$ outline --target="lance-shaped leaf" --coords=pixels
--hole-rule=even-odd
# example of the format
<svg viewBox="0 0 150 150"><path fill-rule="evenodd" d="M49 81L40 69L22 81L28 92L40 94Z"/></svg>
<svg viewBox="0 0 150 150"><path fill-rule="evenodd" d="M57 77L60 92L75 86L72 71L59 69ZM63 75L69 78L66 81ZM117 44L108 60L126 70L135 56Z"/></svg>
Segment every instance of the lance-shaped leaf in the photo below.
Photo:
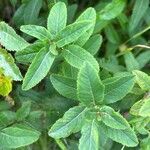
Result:
<svg viewBox="0 0 150 150"><path fill-rule="evenodd" d="M147 137L141 140L140 144L140 148L144 150L149 150L150 148L150 143L149 145L150 141L150 136L148 135Z"/></svg>
<svg viewBox="0 0 150 150"><path fill-rule="evenodd" d="M142 90L146 91L150 90L150 76L149 76L145 73L141 71L135 70L133 72L134 76L135 74L137 84L141 87Z"/></svg>
<svg viewBox="0 0 150 150"><path fill-rule="evenodd" d="M51 34L55 36L62 30L66 27L67 17L67 9L65 3L61 2L56 3L53 7L52 7L48 17L47 26L47 27Z"/></svg>
<svg viewBox="0 0 150 150"><path fill-rule="evenodd" d="M27 24L36 24L38 19L39 13L42 6L42 0L29 0L31 1L26 1L26 5L24 9L23 16L20 16L24 18L24 23Z"/></svg>
<svg viewBox="0 0 150 150"><path fill-rule="evenodd" d="M131 19L129 22L129 27L130 31L132 31L137 27L140 22L142 18L143 16L144 18L145 13L147 10L149 6L149 0L136 0L134 6L132 14Z"/></svg>
<svg viewBox="0 0 150 150"><path fill-rule="evenodd" d="M9 26L9 25L4 22L0 22L0 41L1 45L2 45L8 50L13 51L17 51L21 50L25 48L30 44L28 43L22 38L18 35L16 33L13 29L13 28Z"/></svg>
<svg viewBox="0 0 150 150"><path fill-rule="evenodd" d="M148 99L144 99L144 102L140 109L139 114L141 116L145 117L149 117L150 115L150 98L146 98Z"/></svg>
<svg viewBox="0 0 150 150"><path fill-rule="evenodd" d="M92 28L88 29L81 37L80 36L76 42L77 45L83 46L87 41L92 34L95 26L96 18L96 10L95 12L94 8L87 8L78 18L76 21L76 22L85 21L91 21L92 26L90 27Z"/></svg>
<svg viewBox="0 0 150 150"><path fill-rule="evenodd" d="M105 106L103 106L100 110L101 115L101 119L104 123L106 125L112 128L117 129L126 129L130 127L128 123L125 118L122 117L120 113L114 111L111 107Z"/></svg>
<svg viewBox="0 0 150 150"><path fill-rule="evenodd" d="M61 70L61 74L64 76L69 77L75 79L77 78L78 70L78 69L72 66L66 62L65 61L62 65Z"/></svg>
<svg viewBox="0 0 150 150"><path fill-rule="evenodd" d="M110 43L116 44L120 43L120 38L119 34L115 28L113 24L109 23L110 24L106 26L105 29L105 33L106 37Z"/></svg>
<svg viewBox="0 0 150 150"><path fill-rule="evenodd" d="M144 100L141 100L137 102L131 107L130 112L132 115L138 116L139 114L140 109L144 103Z"/></svg>
<svg viewBox="0 0 150 150"><path fill-rule="evenodd" d="M22 121L23 120L29 115L31 107L31 101L25 101L27 102L23 102L21 107L17 110L16 115L18 121Z"/></svg>
<svg viewBox="0 0 150 150"><path fill-rule="evenodd" d="M125 0L112 0L112 2L108 4L102 9L99 9L101 10L97 12L97 18L94 32L97 33L101 31L104 27L106 27L109 22L109 20L113 19L114 18L115 18L120 15L123 10L125 6L126 2Z"/></svg>
<svg viewBox="0 0 150 150"><path fill-rule="evenodd" d="M79 142L79 150L98 150L99 148L99 131L98 126L96 122L96 120L92 120L92 121L86 123L82 128L81 133L82 135Z"/></svg>
<svg viewBox="0 0 150 150"><path fill-rule="evenodd" d="M6 109L4 112L4 110L0 112L0 130L3 129L9 125L10 125L14 122L16 121L16 116L15 112L10 111L6 111Z"/></svg>
<svg viewBox="0 0 150 150"><path fill-rule="evenodd" d="M22 80L22 76L19 70L19 69L14 62L14 60L12 56L3 49L0 49L0 68L4 69L3 70L4 75L7 76L11 77L12 79L13 80L18 81Z"/></svg>
<svg viewBox="0 0 150 150"><path fill-rule="evenodd" d="M28 46L24 49L15 53L15 57L18 62L21 63L31 63L35 57L38 52L44 47L44 43L38 41Z"/></svg>
<svg viewBox="0 0 150 150"><path fill-rule="evenodd" d="M132 71L138 69L139 69L139 64L132 53L131 52L127 52L124 56L126 66L128 71Z"/></svg>
<svg viewBox="0 0 150 150"><path fill-rule="evenodd" d="M69 25L58 34L58 39L57 43L56 43L58 47L62 47L75 41L89 29L90 29L92 25L91 21L79 21L81 22L76 22L70 25Z"/></svg>
<svg viewBox="0 0 150 150"><path fill-rule="evenodd" d="M150 55L150 51L149 50L147 51L141 52L136 58L137 62L139 63L140 69L144 67L149 61L150 63L150 57L149 57Z"/></svg>
<svg viewBox="0 0 150 150"><path fill-rule="evenodd" d="M149 110L150 106L150 98L146 98L144 99L143 99L137 102L131 107L130 112L132 115L145 117L149 117L150 115L150 108Z"/></svg>
<svg viewBox="0 0 150 150"><path fill-rule="evenodd" d="M20 147L29 145L33 143L38 140L38 139L40 135L41 134L37 131L30 128L28 128L20 126L11 126L13 127L8 127L0 131L0 142L1 148L5 149L6 148L13 148L15 149Z"/></svg>
<svg viewBox="0 0 150 150"><path fill-rule="evenodd" d="M111 82L106 84L105 83L105 87L104 102L107 104L116 102L120 100L128 94L132 89L134 85L135 81L135 80L134 76L130 75L128 75L126 76L118 77L118 79L115 78L117 77L112 77L112 79L114 78L114 83L111 79Z"/></svg>
<svg viewBox="0 0 150 150"><path fill-rule="evenodd" d="M10 93L12 89L12 85L11 80L10 78L6 77L0 75L0 95L5 96L6 96Z"/></svg>
<svg viewBox="0 0 150 150"><path fill-rule="evenodd" d="M25 33L34 37L42 41L46 40L50 40L51 36L49 32L45 27L34 25L25 25L21 26L20 30Z"/></svg>
<svg viewBox="0 0 150 150"><path fill-rule="evenodd" d="M13 18L12 18L15 25L20 26L23 24L24 24L24 17L21 17L24 15L24 11L26 6L26 4L21 4L23 5L19 5L21 6L17 8L19 9L15 9L17 10L14 12Z"/></svg>
<svg viewBox="0 0 150 150"><path fill-rule="evenodd" d="M100 103L103 101L104 95L104 86L101 81L96 70L88 63L85 63L81 68L78 75L77 84L77 93L79 101L82 102L87 105Z"/></svg>
<svg viewBox="0 0 150 150"><path fill-rule="evenodd" d="M134 147L138 145L138 140L134 131L130 128L124 130L120 130L112 128L111 128L107 126L103 123L102 122L99 126L99 130L104 132L104 134L105 134L114 141L115 141L122 144L123 145L130 147Z"/></svg>
<svg viewBox="0 0 150 150"><path fill-rule="evenodd" d="M78 4L70 4L72 5L68 5L67 8L67 16L68 14L67 18L67 22L68 24L72 23L75 17L77 9L78 9Z"/></svg>
<svg viewBox="0 0 150 150"><path fill-rule="evenodd" d="M84 44L83 48L93 55L95 55L98 51L102 43L102 36L97 34L93 36L85 43L85 46Z"/></svg>
<svg viewBox="0 0 150 150"><path fill-rule="evenodd" d="M65 77L60 75L52 74L50 78L52 83L54 87L59 93L65 97L72 99L78 100L77 99L77 89L76 80L72 79L73 78Z"/></svg>
<svg viewBox="0 0 150 150"><path fill-rule="evenodd" d="M98 13L99 16L101 20L110 20L118 16L123 10L125 6L126 2L125 0L113 0L112 3L110 3L103 8L105 9L103 9L99 12Z"/></svg>
<svg viewBox="0 0 150 150"><path fill-rule="evenodd" d="M52 54L51 53L48 48L45 48L41 49L34 59L27 72L23 81L23 85L22 86L23 90L28 90L33 87L37 84L46 76L52 65L55 58L56 57Z"/></svg>
<svg viewBox="0 0 150 150"><path fill-rule="evenodd" d="M98 72L99 70L99 65L94 57L88 52L79 46L77 45L70 45L68 46L64 49L62 53L65 59L68 63L74 67L78 68L79 70L82 67L85 61L89 62Z"/></svg>
<svg viewBox="0 0 150 150"><path fill-rule="evenodd" d="M79 131L82 127L85 120L85 118L84 120L85 114L87 110L88 109L82 106L76 106L70 109L64 114L63 118L62 118L57 121L56 122L51 128L49 132L49 136L50 136L56 139L63 138L68 136L72 133L75 133Z"/></svg>

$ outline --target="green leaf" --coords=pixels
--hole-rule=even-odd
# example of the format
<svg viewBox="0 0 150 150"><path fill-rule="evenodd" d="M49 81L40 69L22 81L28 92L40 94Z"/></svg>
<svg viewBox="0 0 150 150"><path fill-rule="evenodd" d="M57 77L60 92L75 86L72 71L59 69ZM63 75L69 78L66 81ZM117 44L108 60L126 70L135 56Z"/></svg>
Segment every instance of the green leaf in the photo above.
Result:
<svg viewBox="0 0 150 150"><path fill-rule="evenodd" d="M54 87L59 93L65 97L72 99L77 100L77 89L76 80L72 79L73 78L65 77L60 75L52 74L50 78L52 83Z"/></svg>
<svg viewBox="0 0 150 150"><path fill-rule="evenodd" d="M137 102L131 107L130 112L132 115L138 116L139 114L139 112L141 108L144 103L144 100L141 100Z"/></svg>
<svg viewBox="0 0 150 150"><path fill-rule="evenodd" d="M15 53L15 57L18 62L21 63L26 63L24 64L29 63L31 63L35 57L38 52L44 47L44 43L38 41L28 46L24 49Z"/></svg>
<svg viewBox="0 0 150 150"><path fill-rule="evenodd" d="M127 52L124 56L126 66L128 71L132 71L138 69L139 69L139 64L132 53L131 52Z"/></svg>
<svg viewBox="0 0 150 150"><path fill-rule="evenodd" d="M99 50L102 43L102 36L98 34L97 34L93 36L85 43L85 45L83 47L84 49L93 55L95 55L98 51Z"/></svg>
<svg viewBox="0 0 150 150"><path fill-rule="evenodd" d="M16 114L14 112L10 111L1 111L0 114L0 130L8 126L9 125L10 125L14 122L16 118Z"/></svg>
<svg viewBox="0 0 150 150"><path fill-rule="evenodd" d="M120 115L120 113L114 111L111 107L105 106L104 105L101 109L100 107L101 119L105 125L115 129L126 129L130 127L128 123L125 118L122 118L124 117Z"/></svg>
<svg viewBox="0 0 150 150"><path fill-rule="evenodd" d="M144 18L145 13L147 10L149 6L149 0L136 0L134 6L133 11L131 16L131 20L129 22L129 30L132 31L137 27L140 22L142 18L143 16Z"/></svg>
<svg viewBox="0 0 150 150"><path fill-rule="evenodd" d="M19 81L23 80L22 79L22 76L19 70L19 69L14 62L14 60L12 56L3 49L0 48L0 68L4 69L3 70L3 74L6 76L8 76L12 78L12 80Z"/></svg>
<svg viewBox="0 0 150 150"><path fill-rule="evenodd" d="M139 115L145 117L149 117L150 115L150 108L149 110L150 106L150 98L146 98L148 99L144 99L144 102L141 108L140 107Z"/></svg>
<svg viewBox="0 0 150 150"><path fill-rule="evenodd" d="M114 24L110 24L106 26L105 29L106 39L107 37L108 41L114 44L119 44L120 42L121 37L120 37L118 32L116 31L114 26L112 25Z"/></svg>
<svg viewBox="0 0 150 150"><path fill-rule="evenodd" d="M17 3L17 0L10 0L11 5L12 5L14 8Z"/></svg>
<svg viewBox="0 0 150 150"><path fill-rule="evenodd" d="M139 63L140 69L144 67L149 61L150 63L150 56L149 58L150 54L150 51L145 51L141 53L136 57L137 62Z"/></svg>
<svg viewBox="0 0 150 150"><path fill-rule="evenodd" d="M100 18L100 19L105 20L110 20L118 16L123 10L125 6L126 2L125 0L113 0L112 3L110 3L103 8L105 9L103 9L99 12L98 13L98 14Z"/></svg>
<svg viewBox="0 0 150 150"><path fill-rule="evenodd" d="M86 105L90 105L91 103L93 104L102 103L104 96L104 86L101 81L99 77L98 72L94 69L96 68L94 68L88 63L87 63L83 65L80 70L78 75L77 84L77 93L79 101L85 103Z"/></svg>
<svg viewBox="0 0 150 150"><path fill-rule="evenodd" d="M94 25L96 18L96 12L94 8L90 7L88 8L77 18L76 22L85 21L91 21Z"/></svg>
<svg viewBox="0 0 150 150"><path fill-rule="evenodd" d="M94 57L88 52L79 46L77 45L70 45L66 47L62 52L62 54L65 59L68 63L74 67L79 69L83 66L84 62L88 62L92 65L93 65L96 70L99 71L99 65Z"/></svg>
<svg viewBox="0 0 150 150"><path fill-rule="evenodd" d="M24 23L27 24L36 24L36 23L38 19L39 13L42 6L42 0L29 0L26 4L24 11L24 13L22 17L24 17Z"/></svg>
<svg viewBox="0 0 150 150"><path fill-rule="evenodd" d="M57 56L58 54L57 48L55 43L52 43L49 48L50 51L53 55Z"/></svg>
<svg viewBox="0 0 150 150"><path fill-rule="evenodd" d="M135 103L130 110L130 112L132 115L145 117L149 117L150 115L150 108L149 110L150 106L150 98L146 98L144 99L143 99Z"/></svg>
<svg viewBox="0 0 150 150"><path fill-rule="evenodd" d="M49 136L50 136L56 139L63 138L67 137L68 136L72 133L76 133L77 132L81 129L83 124L85 120L84 119L85 114L87 110L85 107L80 106L76 106L70 109L64 114L63 118L62 118L57 121L56 122L51 128L49 131Z"/></svg>
<svg viewBox="0 0 150 150"><path fill-rule="evenodd" d="M140 145L141 150L149 150L150 148L150 143L149 145L150 141L150 136L147 137L141 140Z"/></svg>
<svg viewBox="0 0 150 150"><path fill-rule="evenodd" d="M0 131L0 142L1 148L18 148L24 146L29 145L33 143L38 140L38 139L40 135L40 133L39 132L29 128L20 127L16 126L11 126L13 127L9 127L4 129Z"/></svg>
<svg viewBox="0 0 150 150"><path fill-rule="evenodd" d="M6 111L11 108L11 104L9 104L9 103L5 101L1 101L0 104L0 111L3 112L6 110Z"/></svg>
<svg viewBox="0 0 150 150"><path fill-rule="evenodd" d="M25 6L27 5L23 4L14 12L13 19L12 17L14 24L15 22L15 25L19 26L23 24L24 24L24 18L22 17L24 14Z"/></svg>
<svg viewBox="0 0 150 150"><path fill-rule="evenodd" d="M0 43L8 50L13 51L17 51L21 50L25 48L30 44L28 43L22 38L18 35L16 33L13 29L13 28L9 26L9 25L4 22L0 22Z"/></svg>
<svg viewBox="0 0 150 150"><path fill-rule="evenodd" d="M126 76L118 77L118 79L115 77L110 78L110 79L114 79L114 83L113 80L109 83L105 84L105 87L104 102L107 104L116 102L120 100L128 94L132 89L134 85L135 81L135 80L134 76L130 75L128 75Z"/></svg>
<svg viewBox="0 0 150 150"><path fill-rule="evenodd" d="M110 20L115 18L120 15L124 8L126 3L126 0L112 0L112 2L107 4L105 7L98 12L97 13L97 18L95 28L94 33L99 33L103 28L107 26Z"/></svg>
<svg viewBox="0 0 150 150"><path fill-rule="evenodd" d="M81 22L76 22L72 24L69 25L58 34L58 39L57 43L56 43L58 47L62 47L71 43L75 41L89 29L90 29L92 25L91 21L79 21Z"/></svg>
<svg viewBox="0 0 150 150"><path fill-rule="evenodd" d="M25 33L34 37L42 41L46 40L50 40L51 38L51 36L49 32L45 27L34 25L24 25L22 26L21 26L20 30Z"/></svg>
<svg viewBox="0 0 150 150"><path fill-rule="evenodd" d="M27 102L23 102L22 106L17 110L16 115L18 121L22 121L23 120L29 115L31 107L31 101L25 101Z"/></svg>
<svg viewBox="0 0 150 150"><path fill-rule="evenodd" d="M105 85L108 84L112 84L114 82L118 81L118 79L120 79L122 77L131 76L132 74L128 72L119 72L117 75L117 73L112 77L107 78L102 81Z"/></svg>
<svg viewBox="0 0 150 150"><path fill-rule="evenodd" d="M112 140L122 144L123 145L127 146L128 147L134 147L138 145L138 140L134 131L130 128L123 130L114 129L109 127L102 123L101 123L99 127L100 128L99 130L104 132L108 137L112 139Z"/></svg>
<svg viewBox="0 0 150 150"><path fill-rule="evenodd" d="M91 29L89 29L80 37L78 39L75 43L80 46L83 46L85 44L92 34L95 26L96 18L96 10L95 12L94 8L88 8L77 18L76 22L87 21L91 21L92 26L89 28Z"/></svg>
<svg viewBox="0 0 150 150"><path fill-rule="evenodd" d="M133 72L134 76L135 74L137 84L141 87L142 90L146 91L150 90L150 76L149 76L145 73L141 71L135 70Z"/></svg>
<svg viewBox="0 0 150 150"><path fill-rule="evenodd" d="M0 74L0 95L5 96L7 96L12 90L12 86L11 79L7 77L1 76Z"/></svg>
<svg viewBox="0 0 150 150"><path fill-rule="evenodd" d="M55 36L62 30L66 27L67 17L67 9L65 3L61 2L56 3L53 7L52 7L48 17L47 26L47 27L51 34Z"/></svg>
<svg viewBox="0 0 150 150"><path fill-rule="evenodd" d="M46 76L52 65L55 58L55 56L50 53L49 49L45 48L41 49L34 59L27 72L23 81L23 85L22 86L23 90L28 90L35 86L37 84Z"/></svg>
<svg viewBox="0 0 150 150"><path fill-rule="evenodd" d="M108 25L109 21L105 20L103 20L99 17L97 17L96 24L95 23L94 33L100 33L102 29L106 27Z"/></svg>
<svg viewBox="0 0 150 150"><path fill-rule="evenodd" d="M109 57L108 58L107 60L107 58L103 58L99 59L99 63L102 68L111 73L115 74L116 73L125 71L125 66L124 68L121 64L120 66L117 59L114 55L113 57L111 53ZM110 48L112 51L111 47L112 49L112 44Z"/></svg>
<svg viewBox="0 0 150 150"><path fill-rule="evenodd" d="M71 4L73 5L68 5L67 9L67 13L68 15L67 20L68 24L72 23L75 16L76 12L78 8L78 5L76 4Z"/></svg>
<svg viewBox="0 0 150 150"><path fill-rule="evenodd" d="M79 142L79 150L98 150L99 148L99 131L98 126L96 122L96 120L92 120L92 121L86 123L82 128L81 133L82 135Z"/></svg>
<svg viewBox="0 0 150 150"><path fill-rule="evenodd" d="M72 66L66 62L65 61L62 65L60 74L62 74L62 75L76 80L78 72L78 69Z"/></svg>

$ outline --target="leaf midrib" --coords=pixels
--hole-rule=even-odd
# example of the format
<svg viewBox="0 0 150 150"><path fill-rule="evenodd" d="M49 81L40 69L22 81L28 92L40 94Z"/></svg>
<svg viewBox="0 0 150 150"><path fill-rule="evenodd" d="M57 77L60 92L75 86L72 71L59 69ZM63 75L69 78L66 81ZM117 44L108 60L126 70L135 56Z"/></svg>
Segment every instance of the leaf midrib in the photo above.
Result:
<svg viewBox="0 0 150 150"><path fill-rule="evenodd" d="M25 87L24 85L24 88L27 87L30 82L31 81L32 81L35 76L35 73L36 75L39 70L39 67L40 69L42 65L45 60L45 59L49 53L49 50L44 57L41 63L40 64L40 65L36 71L35 72L33 76L32 75L32 79L31 77L30 79L26 85Z"/></svg>
<svg viewBox="0 0 150 150"><path fill-rule="evenodd" d="M70 124L81 115L83 114L81 113L85 113L83 112L87 110L87 108L84 108L78 115L69 122L68 122L60 128L57 130L52 131L54 132L50 132L50 134L53 133L57 134L55 133L58 132L58 134L60 130L64 130L62 129L64 128Z"/></svg>
<svg viewBox="0 0 150 150"><path fill-rule="evenodd" d="M109 91L103 95L109 95L107 94L111 93L122 86L124 86L124 84L125 84L133 79L134 78L130 79L124 82L122 85L118 86L110 91ZM113 81L113 83L114 83L114 82Z"/></svg>

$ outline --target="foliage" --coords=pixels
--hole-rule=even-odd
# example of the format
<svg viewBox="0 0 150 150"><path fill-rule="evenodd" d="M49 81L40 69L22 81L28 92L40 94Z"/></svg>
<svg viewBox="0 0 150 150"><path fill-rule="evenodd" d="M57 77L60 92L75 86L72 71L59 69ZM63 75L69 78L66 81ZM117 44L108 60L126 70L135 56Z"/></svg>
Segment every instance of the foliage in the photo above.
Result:
<svg viewBox="0 0 150 150"><path fill-rule="evenodd" d="M0 15L2 21L0 23L0 127L0 150L14 149L21 150L55 150L59 149L64 150L110 150L131 149L150 150L150 62L149 31L150 27L149 6L149 0L138 0L134 1L118 0L107 1L101 0L94 1L86 0L77 1L57 0L53 1L49 0L7 0L0 5L0 12L4 12L4 15ZM8 16L8 11L12 11L12 15Z"/></svg>

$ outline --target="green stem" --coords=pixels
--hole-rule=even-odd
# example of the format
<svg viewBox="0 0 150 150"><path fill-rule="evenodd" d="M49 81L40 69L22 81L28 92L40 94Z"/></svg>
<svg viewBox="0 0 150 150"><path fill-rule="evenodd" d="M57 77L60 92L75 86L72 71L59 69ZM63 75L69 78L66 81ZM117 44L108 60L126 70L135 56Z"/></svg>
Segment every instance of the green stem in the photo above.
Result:
<svg viewBox="0 0 150 150"><path fill-rule="evenodd" d="M133 39L134 39L141 35L150 29L150 26L148 26L148 27L144 29L140 32L134 35L128 40L123 44L125 44L132 40Z"/></svg>
<svg viewBox="0 0 150 150"><path fill-rule="evenodd" d="M124 150L125 146L124 146L120 149L123 150Z"/></svg>
<svg viewBox="0 0 150 150"><path fill-rule="evenodd" d="M57 143L61 150L67 150L66 146L64 144L60 139L55 139L56 143Z"/></svg>
<svg viewBox="0 0 150 150"><path fill-rule="evenodd" d="M40 138L39 141L41 148L41 150L48 150L47 139L47 138L48 137L44 136Z"/></svg>

